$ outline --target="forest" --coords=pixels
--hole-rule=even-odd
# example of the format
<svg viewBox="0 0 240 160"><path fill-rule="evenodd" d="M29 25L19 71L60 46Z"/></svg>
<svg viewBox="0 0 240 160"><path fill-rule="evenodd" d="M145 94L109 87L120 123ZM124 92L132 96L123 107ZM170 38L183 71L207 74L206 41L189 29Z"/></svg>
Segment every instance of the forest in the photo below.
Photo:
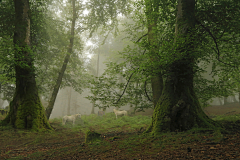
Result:
<svg viewBox="0 0 240 160"><path fill-rule="evenodd" d="M0 160L9 159L90 159L94 160L137 159L240 159L240 53L240 4L240 0L0 0Z"/></svg>

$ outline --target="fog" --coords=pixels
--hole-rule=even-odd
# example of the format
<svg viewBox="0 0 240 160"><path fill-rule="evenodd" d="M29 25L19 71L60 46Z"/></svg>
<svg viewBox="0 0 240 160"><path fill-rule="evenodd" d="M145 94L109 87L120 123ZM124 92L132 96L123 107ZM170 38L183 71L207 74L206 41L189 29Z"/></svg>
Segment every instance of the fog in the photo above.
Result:
<svg viewBox="0 0 240 160"><path fill-rule="evenodd" d="M239 72L240 60L240 24L237 23L240 17L240 1L223 0L219 1L189 0L59 0L45 1L41 0L0 0L0 159L92 159L96 160L129 159L213 159L239 159L240 100L240 76Z"/></svg>
<svg viewBox="0 0 240 160"><path fill-rule="evenodd" d="M83 97L85 97L91 94L89 90L88 89L84 89L82 93L80 94L77 92L71 87L65 87L67 88L60 89L57 96L52 113L50 117L50 119L57 118L59 118L65 115L72 115L78 113L82 114L83 115L90 115L91 113L92 108L93 104L87 99ZM103 74L103 73L106 68L106 66L104 62L106 62L107 58L104 54L100 54L99 57L99 72L98 74L99 76ZM113 109L116 107L109 107L111 108L106 108L105 114L106 113L113 112ZM124 110L129 110L130 108L130 106L123 106L119 109ZM94 107L94 113L97 114L100 109L96 107ZM68 109L71 112L69 113L68 114ZM96 68L97 64L96 66L92 66L95 68Z"/></svg>
<svg viewBox="0 0 240 160"><path fill-rule="evenodd" d="M117 13L117 19L119 19L119 32L115 35L113 30L106 31L101 25L98 26L100 30L94 30L93 34L81 28L87 27L92 28L85 25L84 18L88 17L89 10L80 7L79 13L80 18L76 21L76 32L74 46L74 51L77 56L79 56L83 64L79 64L86 68L88 73L97 77L101 76L107 68L105 63L112 60L119 61L124 60L118 57L118 52L123 50L129 44L132 48L134 40L130 38L139 38L139 35L144 35L146 31L146 27L143 26L138 28L134 36L129 38L129 33L122 31L126 29L134 30L135 25L131 18L124 17L121 13ZM87 115L91 114L93 105L88 99L84 98L92 94L89 89L85 87L82 93L77 92L70 84L63 84L64 86L60 88L50 117L51 119L74 114L79 113L83 115ZM63 22L63 24L59 23L53 30L60 30L56 34L61 36L65 34L65 39L58 39L60 36L54 39L50 44L48 49L57 48L61 46L68 45L68 38L66 33L70 31L70 22L69 17L71 17L71 7L66 7L69 5L67 0L62 2L63 5L59 5L57 1L53 1L53 4L49 8L50 13L52 14L53 18ZM239 95L237 92L234 96L230 96L225 98L214 98L207 103L210 105L223 105L225 100L230 103L233 102L239 102ZM212 69L213 63L209 63L206 69L207 72L201 73L203 77L209 80L213 80ZM46 96L42 99L42 103L45 108L48 106L48 101L52 92L46 91L48 95L40 95L40 97ZM1 92L0 99L1 108L4 108L9 105L10 100L7 101L3 99L3 95ZM53 72L57 73L62 63L61 58L56 58L59 63L52 65L58 69L49 72ZM124 28L122 24L126 22L134 28ZM112 112L115 107L106 108L106 112ZM130 106L126 105L119 108L122 109L129 110ZM110 19L106 21L106 25L113 23L113 20ZM94 113L96 114L100 109L94 106ZM77 5L86 5L86 1L82 1ZM55 36L50 29L49 33L51 38ZM52 42L63 40L60 45ZM58 50L56 57L60 56L61 54L58 55ZM198 66L203 66L200 62ZM218 77L213 77L218 81ZM41 85L47 88L45 84ZM52 23L46 22L48 25ZM51 81L55 81L56 77ZM128 37L128 40L123 38ZM97 59L99 56L99 62ZM40 65L38 67L42 69ZM68 71L72 73L72 70ZM63 47L62 52L65 48Z"/></svg>
<svg viewBox="0 0 240 160"><path fill-rule="evenodd" d="M91 113L92 108L93 104L87 99L83 97L85 97L91 94L88 89L84 89L83 93L81 94L80 94L70 87L66 87L66 88L60 90L57 96L57 97L52 113L50 117L51 119L55 118L59 118L65 115L72 115L78 113L82 114L83 115L90 115ZM107 61L108 57L106 54L100 54L99 57L99 71L98 76L101 76L106 68L105 62ZM208 101L209 105L224 105L224 98L220 98L216 97L218 98L213 98L212 100ZM211 70L212 64L211 62L207 67L206 72L201 74L207 79L212 80L213 78L211 74ZM230 96L225 99L229 103L239 102L239 95L240 94L236 93L235 96ZM109 107L111 108L107 108L105 112L107 113L112 112L115 107ZM131 106L123 106L119 109L124 110L129 110ZM96 107L94 107L94 113L97 114L97 113L100 109ZM97 65L97 61L96 60L96 65L92 65L95 69ZM70 113L68 113L69 107L70 105ZM89 44L93 45L94 44L88 42L87 44ZM218 80L218 77L214 77L214 78ZM94 57L97 57L96 53ZM151 109L147 109L152 111L154 111ZM198 65L201 66L201 64Z"/></svg>
<svg viewBox="0 0 240 160"><path fill-rule="evenodd" d="M78 93L71 88L69 87L66 88L59 91L57 98L50 118L50 119L57 118L59 118L65 115L67 115L68 105L68 99L69 91L71 92L70 111L70 115L72 115L76 113L79 113L83 115L90 115L91 113L92 108L92 104L88 99L84 98L90 94L90 92L86 90L81 94ZM113 112L113 109L116 107L111 107L106 109L105 113ZM131 108L128 106L124 106L120 108L123 109L128 110ZM94 110L94 112L96 115L99 110L99 108L95 107Z"/></svg>

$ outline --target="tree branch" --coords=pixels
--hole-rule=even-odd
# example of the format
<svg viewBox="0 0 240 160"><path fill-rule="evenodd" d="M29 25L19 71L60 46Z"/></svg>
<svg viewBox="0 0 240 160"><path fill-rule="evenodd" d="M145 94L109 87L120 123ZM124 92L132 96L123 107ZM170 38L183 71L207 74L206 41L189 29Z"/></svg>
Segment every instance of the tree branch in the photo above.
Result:
<svg viewBox="0 0 240 160"><path fill-rule="evenodd" d="M126 89L129 83L132 76L135 72L133 72L130 76L126 85L125 86L124 90L122 94L119 98L116 103L112 103L114 104L117 104L118 103L125 92Z"/></svg>
<svg viewBox="0 0 240 160"><path fill-rule="evenodd" d="M149 34L146 34L144 35L137 40L136 43L137 43L144 37L148 35Z"/></svg>
<svg viewBox="0 0 240 160"><path fill-rule="evenodd" d="M209 29L202 24L200 24L202 23L198 21L198 20L196 20L197 24L198 24L206 30L212 38L216 46L216 48L215 50L212 46L212 48L216 53L218 55L217 58L218 61L226 65L236 68L236 66L231 66L233 65L224 62L220 60L220 53L216 39Z"/></svg>

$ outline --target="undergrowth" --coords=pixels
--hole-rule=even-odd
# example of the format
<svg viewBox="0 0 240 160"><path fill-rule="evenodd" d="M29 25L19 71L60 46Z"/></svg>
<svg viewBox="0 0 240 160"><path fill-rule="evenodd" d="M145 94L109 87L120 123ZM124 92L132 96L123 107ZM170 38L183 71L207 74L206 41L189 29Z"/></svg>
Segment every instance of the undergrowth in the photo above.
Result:
<svg viewBox="0 0 240 160"><path fill-rule="evenodd" d="M97 115L82 115L81 119L77 119L74 126L71 122L67 122L66 125L62 125L62 119L60 118L51 119L50 124L56 130L53 132L32 132L25 130L16 130L10 126L0 126L0 157L2 156L8 159L12 158L19 159L57 159L60 157L66 157L71 156L71 158L76 159L81 155L81 157L85 156L83 159L108 159L109 156L121 159L127 157L131 159L144 157L148 159L150 154L153 159L158 159L164 151L173 152L183 150L185 151L203 144L205 148L207 143L216 144L220 144L226 140L226 136L221 129L214 129L194 128L185 132L173 132L163 133L154 137L149 134L141 134L151 122L151 116L124 116L116 118L113 113L108 113L99 118ZM230 116L217 116L213 118L225 125L227 130L233 129L237 129L238 120L240 119L239 115L234 115ZM93 130L101 134L103 139L95 143L89 144L84 144L85 134L87 130ZM236 134L232 139L237 139L239 138ZM235 127L230 128L231 125Z"/></svg>

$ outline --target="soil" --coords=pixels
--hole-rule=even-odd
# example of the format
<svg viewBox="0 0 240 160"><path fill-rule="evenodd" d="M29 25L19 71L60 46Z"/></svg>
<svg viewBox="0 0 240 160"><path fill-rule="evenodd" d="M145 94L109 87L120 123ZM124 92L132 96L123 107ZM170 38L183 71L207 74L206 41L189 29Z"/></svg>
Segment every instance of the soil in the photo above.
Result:
<svg viewBox="0 0 240 160"><path fill-rule="evenodd" d="M73 135L71 134L65 134L63 138L53 139L49 139L46 137L45 141L40 142L33 144L29 141L21 142L16 140L15 145L1 146L0 160L12 159L31 160L98 160L162 160L171 159L175 160L198 159L218 160L222 159L226 160L235 159L235 160L240 159L240 121L234 124L230 124L236 129L232 130L229 128L230 133L224 134L218 140L213 140L213 132L210 130L200 134L198 133L187 134L181 133L175 133L161 136L160 138L146 138L142 136L140 140L138 139L133 140L133 137L141 134L141 131L131 132L114 132L103 134L103 144L85 144L82 133ZM129 143L122 143L127 140ZM229 123L224 125L229 126ZM63 130L58 132L64 132ZM145 143L140 143L142 141Z"/></svg>
<svg viewBox="0 0 240 160"><path fill-rule="evenodd" d="M216 133L211 130L207 130L200 133L196 132L190 133L170 133L157 138L141 136L143 131L148 127L146 126L134 131L130 131L127 127L121 126L122 132L110 132L102 133L102 137L103 141L101 143L89 144L84 144L84 133L71 132L65 128L61 128L59 124L55 122L50 124L55 128L55 135L40 133L33 133L29 134L22 131L11 130L7 135L2 131L0 130L0 160L12 159L35 160L45 159L48 160L105 160L152 160L179 159L183 160L188 159L199 159L218 160L222 159L226 160L235 159L235 160L240 159L240 120L233 122L222 122L225 128L229 132ZM209 116L220 115L232 115L240 113L240 108L239 104L229 104L231 105L219 106L211 106L204 109L205 113ZM143 113L146 115L151 115L151 111L149 110ZM4 135L6 139L1 138ZM8 140L7 136L12 138Z"/></svg>

